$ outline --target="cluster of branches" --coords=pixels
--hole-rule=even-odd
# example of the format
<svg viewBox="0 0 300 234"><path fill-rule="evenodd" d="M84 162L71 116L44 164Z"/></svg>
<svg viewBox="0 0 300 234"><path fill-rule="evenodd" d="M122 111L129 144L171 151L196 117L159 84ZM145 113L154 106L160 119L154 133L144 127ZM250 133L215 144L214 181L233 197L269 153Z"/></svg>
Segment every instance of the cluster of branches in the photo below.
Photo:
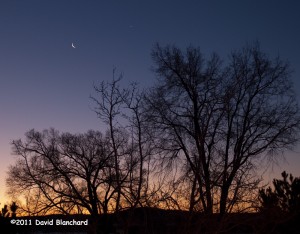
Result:
<svg viewBox="0 0 300 234"><path fill-rule="evenodd" d="M54 211L63 213L78 212L87 212L95 214L117 211L123 208L141 206L159 206L211 213L216 212L224 213L245 208L253 198L256 189L261 179L255 175L258 166L261 162L293 146L297 142L300 119L299 111L290 79L289 65L278 58L270 59L261 51L258 45L247 47L230 55L228 63L224 65L215 53L210 59L205 59L198 48L188 47L185 53L178 48L168 46L163 48L158 45L153 50L152 55L155 65L154 70L158 77L158 82L149 90L140 92L135 84L125 89L120 88L121 77L94 87L96 95L92 97L96 105L95 112L107 127L105 134L95 131L90 131L84 134L59 133L53 129L40 132L33 130L26 133L26 139L13 141L13 152L20 157L15 165L10 168L7 184L12 194L25 194L28 206L26 211L40 214Z"/></svg>

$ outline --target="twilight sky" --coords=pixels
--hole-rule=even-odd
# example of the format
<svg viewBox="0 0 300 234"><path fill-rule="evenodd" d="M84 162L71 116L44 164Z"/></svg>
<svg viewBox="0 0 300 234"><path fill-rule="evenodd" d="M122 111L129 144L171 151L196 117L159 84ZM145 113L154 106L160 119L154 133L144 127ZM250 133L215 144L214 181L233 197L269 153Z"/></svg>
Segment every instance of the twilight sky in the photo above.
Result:
<svg viewBox="0 0 300 234"><path fill-rule="evenodd" d="M155 79L155 75L150 70L152 63L150 55L153 45L158 41L161 45L174 44L182 48L192 45L197 46L208 56L213 52L217 52L226 60L228 53L256 40L260 42L261 48L272 57L279 55L284 60L288 60L294 72L292 76L296 92L300 102L300 2L296 0L284 1L239 0L217 1L144 0L113 1L71 0L1 0L0 7L0 158L0 203L8 199L5 195L5 179L8 166L15 162L15 156L11 155L11 147L10 142L14 139L23 138L25 132L33 128L40 130L51 127L64 131L75 133L84 132L89 129L102 130L100 121L92 110L94 103L88 98L93 93L93 85L112 78L113 66L124 75L123 84L135 81L148 87ZM279 165L274 167L274 171L267 174L266 178L271 179L284 169L296 176L300 176L300 147L296 147L295 152L286 152L286 161L281 160ZM72 48L72 42L76 47Z"/></svg>

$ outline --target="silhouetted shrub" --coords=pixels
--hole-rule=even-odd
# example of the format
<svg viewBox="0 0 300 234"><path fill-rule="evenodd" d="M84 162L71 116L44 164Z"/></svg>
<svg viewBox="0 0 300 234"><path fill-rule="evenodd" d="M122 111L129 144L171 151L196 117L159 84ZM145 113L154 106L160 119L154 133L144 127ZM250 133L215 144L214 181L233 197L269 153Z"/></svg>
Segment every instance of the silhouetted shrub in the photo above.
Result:
<svg viewBox="0 0 300 234"><path fill-rule="evenodd" d="M294 231L297 231L299 227L298 221L300 217L300 178L294 178L291 173L290 175L284 171L280 174L282 175L282 179L273 179L273 189L269 187L265 189L261 189L259 192L261 205L260 210L265 222L264 221L265 226L263 228L267 229L271 228L278 233L298 233Z"/></svg>
<svg viewBox="0 0 300 234"><path fill-rule="evenodd" d="M266 189L262 189L259 191L261 200L262 210L269 209L275 209L282 212L289 213L299 213L300 209L300 178L294 178L291 173L290 175L284 171L281 175L282 175L283 179L279 180L280 179L274 179L273 182L274 190L270 186Z"/></svg>

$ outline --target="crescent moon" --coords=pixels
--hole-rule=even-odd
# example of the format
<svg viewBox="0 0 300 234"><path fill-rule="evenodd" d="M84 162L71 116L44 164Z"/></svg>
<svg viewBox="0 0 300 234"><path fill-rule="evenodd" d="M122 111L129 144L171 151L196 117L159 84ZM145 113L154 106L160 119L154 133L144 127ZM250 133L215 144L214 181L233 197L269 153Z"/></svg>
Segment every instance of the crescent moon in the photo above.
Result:
<svg viewBox="0 0 300 234"><path fill-rule="evenodd" d="M72 42L72 47L75 48L76 48L73 43Z"/></svg>

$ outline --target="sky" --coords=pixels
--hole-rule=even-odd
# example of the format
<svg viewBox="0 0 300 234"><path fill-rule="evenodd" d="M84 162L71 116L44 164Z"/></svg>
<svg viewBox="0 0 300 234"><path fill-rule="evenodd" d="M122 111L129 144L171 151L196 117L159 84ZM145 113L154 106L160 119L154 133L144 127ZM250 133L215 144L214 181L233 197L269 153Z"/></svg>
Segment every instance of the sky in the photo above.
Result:
<svg viewBox="0 0 300 234"><path fill-rule="evenodd" d="M0 7L0 200L2 204L10 200L5 193L5 180L9 166L15 162L16 156L12 155L10 142L15 139L23 138L25 133L31 129L41 130L53 127L62 132L83 133L90 129L103 130L101 123L93 111L94 104L89 96L95 94L92 85L111 80L114 67L117 74L122 73L124 86L135 81L146 87L151 86L155 80L155 75L151 70L152 62L150 54L154 44L158 42L163 46L170 44L175 45L183 49L191 45L200 48L203 53L208 56L213 52L218 53L225 61L230 52L258 40L262 49L271 57L279 56L289 62L293 70L292 79L300 102L300 1L234 0L221 1L144 0L111 1L73 0L1 0ZM280 160L266 176L266 180L271 180L284 170L300 177L300 149L298 145L293 152L286 152L284 160ZM71 47L73 42L76 48Z"/></svg>

